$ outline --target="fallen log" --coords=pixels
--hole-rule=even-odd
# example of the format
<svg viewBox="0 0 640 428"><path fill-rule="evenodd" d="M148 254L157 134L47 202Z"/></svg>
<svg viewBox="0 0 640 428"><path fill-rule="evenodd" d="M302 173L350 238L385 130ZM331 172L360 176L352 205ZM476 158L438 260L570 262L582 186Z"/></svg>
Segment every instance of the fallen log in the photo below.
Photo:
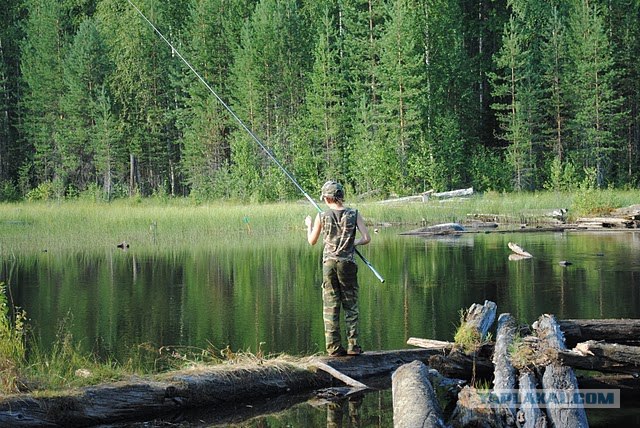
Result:
<svg viewBox="0 0 640 428"><path fill-rule="evenodd" d="M571 350L552 349L548 351L548 356L558 361L562 364L570 366L574 368L599 371L609 373L620 373L636 375L640 375L640 347L617 344L612 344L593 341L588 341L577 344L575 348Z"/></svg>
<svg viewBox="0 0 640 428"><path fill-rule="evenodd" d="M477 390L475 387L465 386L458 395L458 400L456 406L451 416L450 425L455 428L477 427L484 428L507 428L509 427L496 411L496 407L490 398L492 397L491 392L484 390Z"/></svg>
<svg viewBox="0 0 640 428"><path fill-rule="evenodd" d="M520 428L547 428L547 420L545 415L540 408L535 400L531 400L530 397L536 397L536 376L528 370L520 374L518 381L519 385L518 394L520 406L516 417L517 423Z"/></svg>
<svg viewBox="0 0 640 428"><path fill-rule="evenodd" d="M38 396L25 394L3 397L0 401L0 426L23 427L50 427L89 426L131 420L140 420L186 409L207 406L211 409L233 407L240 402L247 403L266 398L311 390L332 385L334 378L318 368L318 361L329 365L346 376L359 379L390 373L401 365L415 360L424 361L439 351L419 349L410 349L397 351L377 352L367 352L359 356L339 358L319 357L293 362L276 360L268 360L248 365L227 365L205 366L166 374L149 379L135 379L62 392L54 396Z"/></svg>
<svg viewBox="0 0 640 428"><path fill-rule="evenodd" d="M456 343L450 342L430 339L416 338L412 337L407 340L407 344L425 349L442 350L452 350Z"/></svg>
<svg viewBox="0 0 640 428"><path fill-rule="evenodd" d="M476 330L481 341L485 339L488 331L494 322L496 317L497 307L496 303L491 301L485 300L484 304L481 305L476 303L472 304L468 310L465 316L464 322L461 328L470 328Z"/></svg>
<svg viewBox="0 0 640 428"><path fill-rule="evenodd" d="M574 396L578 391L578 384L572 368L561 364L556 361L551 361L544 369L542 380L542 386L547 392L563 394L567 396ZM551 426L576 428L583 427L589 427L584 406L577 403L570 405L559 400L549 400L545 409ZM564 337L554 316L546 314L539 317L538 321L534 325L534 329L540 339L539 348L544 352L549 349L565 350Z"/></svg>
<svg viewBox="0 0 640 428"><path fill-rule="evenodd" d="M612 342L627 344L637 343L640 339L640 319L567 319L558 321L565 338L567 347L573 347L578 343L590 340Z"/></svg>
<svg viewBox="0 0 640 428"><path fill-rule="evenodd" d="M450 191L443 192L433 193L433 196L437 198L450 198L455 197L468 196L473 194L473 187L470 188L462 189L461 189Z"/></svg>
<svg viewBox="0 0 640 428"><path fill-rule="evenodd" d="M516 370L511 362L509 350L515 338L517 327L515 320L509 313L503 313L499 317L494 351L492 361L494 365L494 369L493 392L499 395L503 393L512 393L516 387ZM515 425L516 407L515 402L510 402L501 405L498 411L504 417L506 425L511 426Z"/></svg>
<svg viewBox="0 0 640 428"><path fill-rule="evenodd" d="M445 427L443 414L428 376L428 368L418 360L398 368L392 375L392 391L394 428L437 427Z"/></svg>
<svg viewBox="0 0 640 428"><path fill-rule="evenodd" d="M463 379L468 381L483 380L490 380L493 375L494 367L490 359L489 354L482 350L476 353L471 354L467 354L459 350L454 350L447 355L437 354L430 357L427 364L447 378Z"/></svg>
<svg viewBox="0 0 640 428"><path fill-rule="evenodd" d="M508 246L515 254L526 258L529 258L534 257L531 254L523 249L518 245L514 243L510 242L508 242Z"/></svg>

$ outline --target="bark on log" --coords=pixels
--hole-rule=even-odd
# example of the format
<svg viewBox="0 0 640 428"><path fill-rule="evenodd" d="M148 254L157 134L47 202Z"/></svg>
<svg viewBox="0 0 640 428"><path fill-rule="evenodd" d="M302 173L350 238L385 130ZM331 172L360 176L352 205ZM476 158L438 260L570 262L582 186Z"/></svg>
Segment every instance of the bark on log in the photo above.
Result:
<svg viewBox="0 0 640 428"><path fill-rule="evenodd" d="M558 321L565 337L567 347L574 347L578 342L582 342L590 340L613 342L625 344L637 343L640 339L640 319L569 319Z"/></svg>
<svg viewBox="0 0 640 428"><path fill-rule="evenodd" d="M578 392L578 384L572 368L564 366L557 362L552 362L545 367L542 384L544 390L551 393L555 391L571 396ZM574 428L589 427L584 407L577 404L570 406L552 400L546 404L546 411L550 425L557 427L570 427ZM541 340L540 345L543 352L549 349L565 350L564 337L554 316L545 314L541 316L534 325L534 329Z"/></svg>
<svg viewBox="0 0 640 428"><path fill-rule="evenodd" d="M547 420L545 415L534 400L530 400L530 397L536 397L536 379L533 373L528 371L521 374L519 378L519 388L518 390L519 402L522 403L517 413L517 423L520 428L547 428Z"/></svg>
<svg viewBox="0 0 640 428"><path fill-rule="evenodd" d="M36 397L27 394L5 397L0 400L0 426L23 427L45 427L90 426L130 420L142 420L183 409L207 406L212 409L229 407L241 402L251 403L256 400L286 394L307 391L333 384L334 378L314 367L314 358L296 363L267 361L249 366L220 365L169 373L151 380L140 379L90 387L63 392L56 396ZM425 361L437 351L417 349L386 352L370 352L354 357L335 358L323 357L318 359L351 378L362 378L390 373L401 365L416 360Z"/></svg>
<svg viewBox="0 0 640 428"><path fill-rule="evenodd" d="M460 351L455 350L447 355L437 354L433 355L429 359L428 365L439 372L444 376L449 378L462 379L469 381L480 379L485 380L490 380L493 374L494 368L487 349L492 349L492 346L485 346L475 354L470 355Z"/></svg>
<svg viewBox="0 0 640 428"><path fill-rule="evenodd" d="M593 341L581 342L572 350L549 350L548 354L550 358L556 359L562 364L571 366L579 369L594 370L602 372L615 373L623 373L637 375L640 373L640 347L617 344L604 343Z"/></svg>
<svg viewBox="0 0 640 428"><path fill-rule="evenodd" d="M509 313L502 313L498 319L498 323L495 346L492 360L494 365L494 373L493 388L495 393L499 395L504 392L510 393L516 389L516 370L512 364L509 353L509 349L515 337L517 326L514 318ZM503 406L502 412L504 415L507 426L515 426L516 404L513 402Z"/></svg>
<svg viewBox="0 0 640 428"><path fill-rule="evenodd" d="M496 303L491 301L485 300L484 304L482 305L475 303L469 307L466 315L464 324L475 329L479 334L480 339L484 340L488 331L494 322L496 317L497 307Z"/></svg>
<svg viewBox="0 0 640 428"><path fill-rule="evenodd" d="M442 411L428 377L428 369L422 362L416 361L399 367L392 375L392 391L394 428L439 427L445 427Z"/></svg>
<svg viewBox="0 0 640 428"><path fill-rule="evenodd" d="M507 428L503 419L497 415L495 406L487 399L489 392L483 390L481 394L475 388L467 386L462 389L458 395L458 401L455 409L451 417L451 426L455 428L471 427L480 428Z"/></svg>

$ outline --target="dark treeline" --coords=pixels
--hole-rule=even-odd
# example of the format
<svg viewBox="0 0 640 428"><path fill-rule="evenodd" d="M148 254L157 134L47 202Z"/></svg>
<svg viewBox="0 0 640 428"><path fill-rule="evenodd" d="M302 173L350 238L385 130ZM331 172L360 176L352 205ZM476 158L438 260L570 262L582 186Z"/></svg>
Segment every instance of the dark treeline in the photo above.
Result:
<svg viewBox="0 0 640 428"><path fill-rule="evenodd" d="M640 133L638 105L640 101L640 0L138 0L134 2L308 191L316 190L327 177L346 182L351 192L373 195L401 194L472 186L479 190L571 189L579 185L629 187L640 184ZM257 201L297 197L297 191L257 145L126 0L10 0L0 12L0 200L69 197L85 194L109 198L131 195L190 195L199 200L224 198Z"/></svg>

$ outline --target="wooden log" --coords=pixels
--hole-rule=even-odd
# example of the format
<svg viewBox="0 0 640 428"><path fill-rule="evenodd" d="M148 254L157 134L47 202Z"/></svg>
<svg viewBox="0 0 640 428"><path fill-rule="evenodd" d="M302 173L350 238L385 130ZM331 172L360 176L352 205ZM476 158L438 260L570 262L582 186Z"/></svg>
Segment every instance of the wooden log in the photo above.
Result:
<svg viewBox="0 0 640 428"><path fill-rule="evenodd" d="M508 247L516 254L523 257L529 258L533 257L530 253L521 248L520 246L514 243L510 242L508 242Z"/></svg>
<svg viewBox="0 0 640 428"><path fill-rule="evenodd" d="M517 327L515 320L509 313L503 313L499 317L494 351L492 361L494 365L494 372L493 389L495 393L499 395L505 392L510 393L516 389L516 371L511 361L509 349L515 338ZM502 406L498 409L504 418L506 426L515 426L516 406L516 402L509 402Z"/></svg>
<svg viewBox="0 0 640 428"><path fill-rule="evenodd" d="M485 380L489 380L493 377L494 367L490 359L489 354L482 350L473 354L467 354L458 350L454 350L447 355L437 354L430 357L428 361L428 365L439 372L444 376L449 378L462 379L469 381L474 381L480 379Z"/></svg>
<svg viewBox="0 0 640 428"><path fill-rule="evenodd" d="M442 411L428 377L428 369L422 362L417 361L400 366L392 375L392 391L394 428L437 427L445 427Z"/></svg>
<svg viewBox="0 0 640 428"><path fill-rule="evenodd" d="M249 365L226 365L206 366L166 374L149 379L137 379L61 392L54 396L39 396L24 394L0 398L0 426L23 427L48 427L86 426L143 419L186 409L206 406L211 409L225 409L239 402L250 403L254 401L281 395L307 391L332 385L335 379L317 368L318 360L329 365L349 377L358 379L390 373L401 365L415 360L424 361L439 351L422 349L409 349L400 351L368 352L359 356L338 358L320 357L302 360L294 364L286 361L268 360Z"/></svg>
<svg viewBox="0 0 640 428"><path fill-rule="evenodd" d="M425 339L412 337L407 340L407 344L425 349L444 350L451 350L455 346L455 342L439 341L440 340Z"/></svg>
<svg viewBox="0 0 640 428"><path fill-rule="evenodd" d="M578 384L573 369L558 362L552 361L545 367L542 382L543 389L550 393L561 393L571 397L578 392ZM546 413L551 426L580 428L581 427L589 427L584 407L578 404L570 405L558 401L550 400L546 405ZM540 339L540 347L543 352L549 349L565 350L564 338L558 323L553 315L543 314L534 325L534 329Z"/></svg>
<svg viewBox="0 0 640 428"><path fill-rule="evenodd" d="M472 304L465 315L464 325L465 325L474 329L479 333L480 340L484 340L488 331L493 324L495 320L497 309L496 303L491 301L485 300L484 304L481 305L476 303Z"/></svg>
<svg viewBox="0 0 640 428"><path fill-rule="evenodd" d="M520 428L546 428L547 424L547 420L545 415L540 408L536 401L530 399L530 397L536 397L536 377L531 371L526 371L521 373L518 380L519 385L518 394L520 406L516 417L517 423Z"/></svg>
<svg viewBox="0 0 640 428"><path fill-rule="evenodd" d="M490 401L485 398L489 396L489 391L480 391L473 387L465 386L458 395L458 400L450 420L450 425L455 428L471 427L482 428L507 428L508 426L501 417L497 414L495 405Z"/></svg>
<svg viewBox="0 0 640 428"><path fill-rule="evenodd" d="M564 334L566 342L566 346L573 347L579 342L584 342L589 340L613 342L624 344L638 343L640 339L640 319L567 319L558 321L558 322Z"/></svg>
<svg viewBox="0 0 640 428"><path fill-rule="evenodd" d="M580 369L593 370L608 373L620 373L636 375L640 374L640 347L591 341L578 343L573 350L549 350L547 354L550 358L554 359L565 365Z"/></svg>
<svg viewBox="0 0 640 428"><path fill-rule="evenodd" d="M624 218L610 217L594 217L592 218L578 218L576 221L578 229L579 228L634 228L636 223L632 220Z"/></svg>
<svg viewBox="0 0 640 428"><path fill-rule="evenodd" d="M443 192L433 193L433 196L439 198L448 198L455 197L468 196L473 194L473 187L469 188L463 189L461 189L450 191Z"/></svg>

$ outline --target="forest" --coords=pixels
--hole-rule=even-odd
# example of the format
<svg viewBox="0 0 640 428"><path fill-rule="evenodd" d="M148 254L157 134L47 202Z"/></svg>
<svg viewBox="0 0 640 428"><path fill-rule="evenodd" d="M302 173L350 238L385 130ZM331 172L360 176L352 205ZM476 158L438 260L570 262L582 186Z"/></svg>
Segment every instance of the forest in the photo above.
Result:
<svg viewBox="0 0 640 428"><path fill-rule="evenodd" d="M306 190L315 193L327 178L345 182L349 194L378 197L470 187L483 191L569 190L585 185L600 188L636 188L640 183L640 62L640 0L26 0L9 0L0 12L0 201L56 199L87 196L107 200L135 195L187 196L199 201L225 199L249 202L287 200L301 195L263 149L224 107L221 99ZM166 37L170 47L143 18L136 8Z"/></svg>

